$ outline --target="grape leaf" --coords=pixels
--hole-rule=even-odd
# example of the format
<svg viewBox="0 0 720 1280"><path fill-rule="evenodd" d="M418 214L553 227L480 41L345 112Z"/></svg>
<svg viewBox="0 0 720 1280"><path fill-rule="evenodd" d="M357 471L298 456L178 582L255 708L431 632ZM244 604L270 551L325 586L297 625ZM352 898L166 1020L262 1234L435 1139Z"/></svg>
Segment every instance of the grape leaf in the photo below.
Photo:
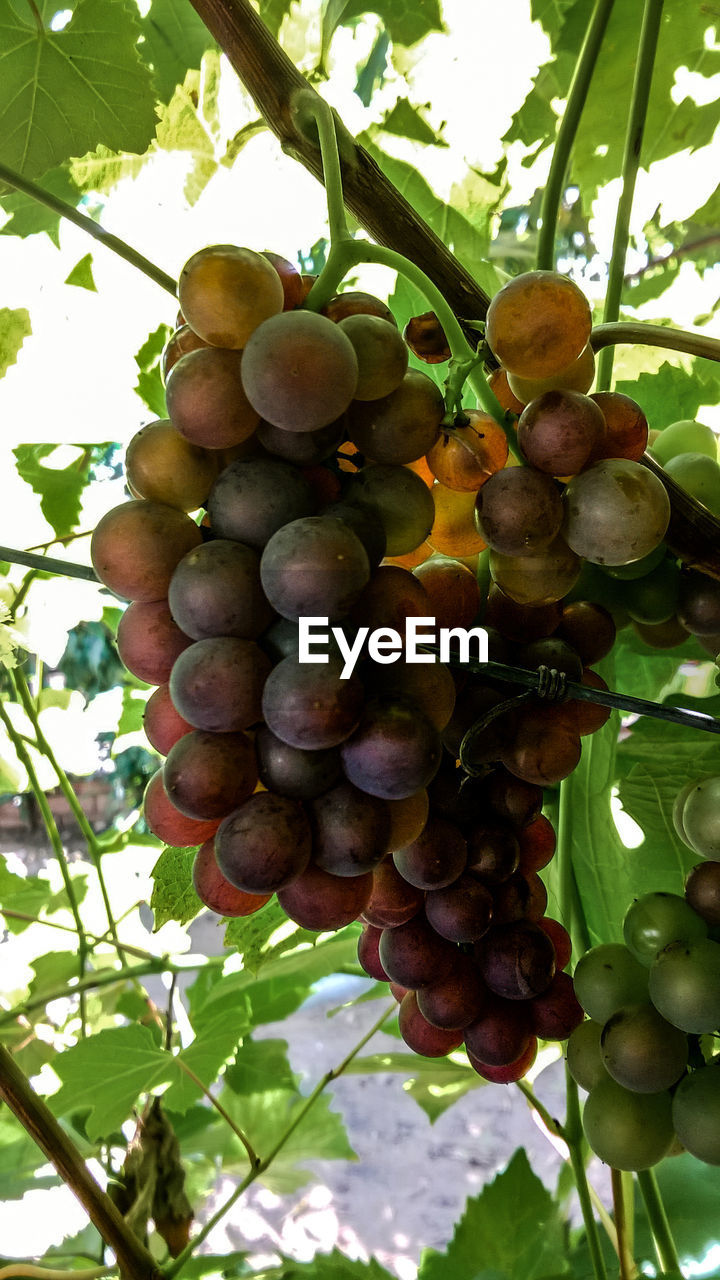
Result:
<svg viewBox="0 0 720 1280"><path fill-rule="evenodd" d="M296 1079L287 1058L288 1043L284 1040L269 1039L257 1041L247 1038L238 1052L233 1063L226 1068L225 1083L235 1094L243 1096L262 1091L270 1079L276 1089L295 1089Z"/></svg>
<svg viewBox="0 0 720 1280"><path fill-rule="evenodd" d="M235 1051L240 1040L250 1029L249 1001L232 993L222 1000L201 1007L193 1020L194 1040L180 1052L176 1060L178 1064L185 1064L204 1085L208 1086L219 1077L225 1064ZM178 1065L178 1077L165 1094L164 1102L172 1111L183 1112L196 1102L201 1092L189 1075Z"/></svg>
<svg viewBox="0 0 720 1280"><path fill-rule="evenodd" d="M55 453L57 446L51 443L40 444L23 444L13 450L18 473L40 497L40 505L44 516L58 537L66 536L77 526L81 507L81 496L88 482L91 459L91 452L84 448L81 456L62 470L43 465L43 459L48 459Z"/></svg>
<svg viewBox="0 0 720 1280"><path fill-rule="evenodd" d="M78 0L71 20L61 31L37 30L29 9L27 22L19 17L9 0L0 0L0 67L4 90L0 113L0 160L29 177L38 177L75 155L81 155L102 143L114 149L144 152L155 131L154 98L149 69L141 62L136 49L138 30L135 7L124 0Z"/></svg>
<svg viewBox="0 0 720 1280"><path fill-rule="evenodd" d="M403 1088L423 1110L432 1124L452 1105L472 1089L484 1086L485 1082L466 1062L456 1062L449 1058L426 1058L416 1054L404 1052L382 1052L353 1060L346 1069L346 1074L384 1074L390 1072L402 1074L404 1078Z"/></svg>
<svg viewBox="0 0 720 1280"><path fill-rule="evenodd" d="M153 68L157 93L162 102L168 102L178 85L183 83L188 68L199 68L204 51L215 45L207 27L186 0L152 0L149 10L140 23L144 39L142 50L145 59Z"/></svg>
<svg viewBox="0 0 720 1280"><path fill-rule="evenodd" d="M678 420L694 418L700 405L715 400L709 380L703 380L702 361L694 361L689 371L665 361L655 373L641 373L636 381L617 380L616 390L630 396L642 406L651 428L661 429Z"/></svg>
<svg viewBox="0 0 720 1280"><path fill-rule="evenodd" d="M6 1107L0 1113L0 1198L3 1202L22 1198L26 1191L59 1185L59 1177L53 1173L38 1176L37 1170L48 1163L45 1155Z"/></svg>
<svg viewBox="0 0 720 1280"><path fill-rule="evenodd" d="M683 758L677 753L673 761L667 762L657 759L650 765L638 762L619 783L619 796L624 809L641 827L644 833L643 843L632 851L632 874L631 897L624 899L628 907L632 898L648 891L650 884L654 891L682 893L686 875L699 859L699 855L684 844L676 834L672 820L672 810L676 796L685 784L705 772L713 771L709 759Z"/></svg>
<svg viewBox="0 0 720 1280"><path fill-rule="evenodd" d="M14 235L25 237L42 232L46 233L54 244L59 248L59 231L61 219L59 214L40 203L34 198L8 188L9 194L3 195L0 204L5 213L10 215L9 219L0 229L0 235ZM50 171L44 175L41 184L42 188L73 206L77 204L80 193L65 164ZM0 183L0 193L5 189L4 184Z"/></svg>
<svg viewBox="0 0 720 1280"><path fill-rule="evenodd" d="M71 285L84 288L90 291L97 292L97 287L94 280L92 270L92 256L89 252L81 259L78 262L66 278L65 283Z"/></svg>
<svg viewBox="0 0 720 1280"><path fill-rule="evenodd" d="M146 1026L133 1025L105 1029L67 1049L54 1060L53 1067L61 1082L61 1088L47 1100L55 1115L64 1116L78 1109L88 1110L86 1130L91 1142L115 1132L128 1117L139 1095L175 1078L179 1068L173 1063L173 1059L158 1046L151 1030Z"/></svg>
<svg viewBox="0 0 720 1280"><path fill-rule="evenodd" d="M443 139L441 135L435 132L422 116L419 108L413 106L407 98L400 98L391 109L384 116L380 127L386 132L411 139L422 143L447 147L448 143Z"/></svg>
<svg viewBox="0 0 720 1280"><path fill-rule="evenodd" d="M365 1262L361 1260L348 1258L335 1249L330 1255L318 1254L309 1262L299 1262L286 1258L282 1259L277 1280L392 1280L391 1274L374 1259Z"/></svg>
<svg viewBox="0 0 720 1280"><path fill-rule="evenodd" d="M152 870L153 888L150 905L155 917L154 928L156 932L168 921L175 921L184 925L193 919L203 907L195 891L192 880L192 868L197 851L196 847L181 848L169 846L164 849Z"/></svg>
<svg viewBox="0 0 720 1280"><path fill-rule="evenodd" d="M30 916L38 916L51 901L52 891L49 881L32 876L22 877L9 871L5 859L0 857L0 914L3 908L17 911ZM13 933L19 933L28 927L28 922L5 916L6 927Z"/></svg>
<svg viewBox="0 0 720 1280"><path fill-rule="evenodd" d="M150 334L134 358L139 370L138 381L134 389L156 418L161 419L167 417L167 410L164 385L161 370L161 361L162 353L172 332L169 326L163 324Z"/></svg>
<svg viewBox="0 0 720 1280"><path fill-rule="evenodd" d="M328 48L334 32L339 25L349 25L365 14L370 13L377 15L386 28L393 42L405 46L411 46L432 32L440 32L444 30L439 0L341 0L331 1L326 7L323 20L323 51Z"/></svg>
<svg viewBox="0 0 720 1280"><path fill-rule="evenodd" d="M23 308L14 309L6 308L0 308L0 377L4 376L10 366L14 364L25 339L32 333L29 312Z"/></svg>
<svg viewBox="0 0 720 1280"><path fill-rule="evenodd" d="M273 899L250 917L241 917L230 920L225 932L224 943L225 947L235 947L242 955L244 968L255 975L269 958L268 943L272 934L287 921L287 917L277 901Z"/></svg>
<svg viewBox="0 0 720 1280"><path fill-rule="evenodd" d="M468 1200L465 1211L444 1254L428 1249L423 1252L417 1280L489 1280L490 1276L503 1280L536 1280L569 1274L564 1220L560 1207L531 1169L523 1148L517 1150L506 1168L479 1195Z"/></svg>

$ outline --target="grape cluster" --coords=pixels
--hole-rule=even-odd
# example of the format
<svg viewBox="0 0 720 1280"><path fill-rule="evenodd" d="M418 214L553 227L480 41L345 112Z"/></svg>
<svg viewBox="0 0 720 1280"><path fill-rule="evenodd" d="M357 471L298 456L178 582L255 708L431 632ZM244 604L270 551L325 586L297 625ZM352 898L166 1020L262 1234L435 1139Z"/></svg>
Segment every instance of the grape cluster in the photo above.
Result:
<svg viewBox="0 0 720 1280"><path fill-rule="evenodd" d="M591 949L578 962L574 977L575 994L590 1020L581 1023L570 1035L567 1048L568 1068L579 1085L589 1091L582 1117L586 1136L594 1152L614 1168L638 1170L652 1166L675 1149L685 1149L706 1163L720 1164L720 1060L713 1058L708 1037L720 1028L720 943L715 932L720 921L720 863L701 864L713 874L697 878L697 867L687 879L685 897L656 891L632 902L623 922L624 944L605 944Z"/></svg>
<svg viewBox="0 0 720 1280"><path fill-rule="evenodd" d="M372 976L389 981L401 1002L400 1027L409 1046L427 1055L444 1054L464 1042L474 1068L491 1080L517 1080L533 1061L538 1037L565 1038L583 1015L566 972L570 940L560 923L544 918L547 896L538 873L553 854L554 834L540 812L543 786L566 778L580 759L581 736L599 729L609 712L585 702L549 705L536 696L509 707L507 685L433 661L392 660L382 639L424 618L450 629L486 625L491 657L605 687L591 666L612 648L616 628L609 611L588 599L567 599L585 557L620 566L656 549L669 514L664 488L637 462L648 433L643 414L627 397L585 396L592 377L588 305L578 288L554 273L531 273L500 290L488 313L488 341L509 370L494 378L497 394L524 398L517 438L529 465L509 467L507 435L489 414L469 407L449 421L436 382L408 365L408 349L386 304L364 293L342 292L317 313L303 306L310 283L279 255L219 244L194 254L179 276L179 322L163 356L168 416L139 430L127 448L126 477L131 498L102 517L92 538L92 564L104 585L130 602L117 629L119 654L132 673L157 687L146 703L145 734L166 761L147 786L143 811L148 828L168 845L199 846L192 878L201 901L223 916L250 916L275 896L289 918L310 931L332 930L361 919L360 963ZM301 619L328 619L324 661L308 661L301 648ZM419 327L430 361L448 357L436 324ZM484 601L475 570L477 553L489 546L493 583Z"/></svg>

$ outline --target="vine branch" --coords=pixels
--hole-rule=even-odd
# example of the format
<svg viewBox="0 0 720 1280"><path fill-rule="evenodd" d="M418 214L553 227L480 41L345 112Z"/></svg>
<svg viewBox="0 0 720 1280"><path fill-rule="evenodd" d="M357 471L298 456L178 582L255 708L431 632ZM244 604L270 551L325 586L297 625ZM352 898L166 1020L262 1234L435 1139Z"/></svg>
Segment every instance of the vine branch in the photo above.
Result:
<svg viewBox="0 0 720 1280"><path fill-rule="evenodd" d="M4 1046L0 1045L0 1096L50 1161L80 1202L102 1237L115 1254L119 1267L127 1280L161 1280L161 1273L151 1254L128 1227L118 1209L95 1180L74 1144L43 1100L37 1096L12 1056Z"/></svg>

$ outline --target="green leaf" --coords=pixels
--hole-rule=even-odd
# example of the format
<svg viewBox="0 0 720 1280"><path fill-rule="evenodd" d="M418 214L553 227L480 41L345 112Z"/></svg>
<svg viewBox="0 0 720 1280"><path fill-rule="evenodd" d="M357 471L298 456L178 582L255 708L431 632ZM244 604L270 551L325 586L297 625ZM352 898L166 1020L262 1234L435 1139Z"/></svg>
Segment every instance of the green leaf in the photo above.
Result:
<svg viewBox="0 0 720 1280"><path fill-rule="evenodd" d="M168 102L178 85L183 83L188 68L199 68L203 55L214 43L206 25L185 0L153 0L147 13L140 23L144 39L141 52L154 71L155 86L161 102Z"/></svg>
<svg viewBox="0 0 720 1280"><path fill-rule="evenodd" d="M32 876L22 877L8 871L6 859L0 856L0 912L5 908L18 911L31 916L38 916L51 901L52 893L49 881ZM13 933L20 933L28 927L28 922L5 917L6 927Z"/></svg>
<svg viewBox="0 0 720 1280"><path fill-rule="evenodd" d="M188 152L192 159L192 166L185 182L184 195L190 205L194 205L217 170L218 162L211 123L203 118L202 105L198 101L200 78L199 73L189 72L184 84L178 88L167 106L159 108L160 118L157 127L157 142L162 149L170 152L183 151Z"/></svg>
<svg viewBox="0 0 720 1280"><path fill-rule="evenodd" d="M269 1167L261 1176L262 1183L277 1194L285 1194L307 1184L315 1176L301 1166L301 1162L320 1159L358 1159L349 1143L341 1117L330 1109L334 1099L323 1093L301 1120ZM263 1092L239 1096L228 1090L223 1091L222 1102L247 1136L256 1151L269 1152L301 1114L306 1106L306 1100L298 1091L272 1087L275 1083L269 1080ZM246 1168L247 1156L237 1139L230 1133L223 1163L226 1168Z"/></svg>
<svg viewBox="0 0 720 1280"><path fill-rule="evenodd" d="M525 1151L521 1148L516 1152L505 1170L476 1197L468 1200L465 1210L445 1253L425 1249L421 1259L418 1280L516 1280L537 1280L569 1274L564 1223L560 1208L530 1167Z"/></svg>
<svg viewBox="0 0 720 1280"><path fill-rule="evenodd" d="M665 361L655 373L641 373L635 381L619 379L616 385L616 390L630 396L642 406L651 428L661 429L678 420L694 418L701 403L715 402L715 396L708 402L709 382L703 382L701 365L708 362L694 361L689 371Z"/></svg>
<svg viewBox="0 0 720 1280"><path fill-rule="evenodd" d="M376 14L386 28L393 42L405 46L411 46L432 32L440 32L444 30L439 0L340 0L339 4L330 2L326 7L323 22L323 48L328 49L334 31L341 25L350 25L363 15L369 13Z"/></svg>
<svg viewBox="0 0 720 1280"><path fill-rule="evenodd" d="M81 287L90 291L97 292L97 288L93 277L92 268L92 256L89 252L81 259L77 263L65 280L65 284Z"/></svg>
<svg viewBox="0 0 720 1280"><path fill-rule="evenodd" d="M648 891L651 886L653 890L682 894L686 875L698 861L698 855L684 844L676 835L672 821L672 808L678 792L685 784L704 772L713 771L708 757L704 767L701 759L676 757L671 763L656 758L651 764L636 764L619 784L619 797L624 809L643 828L644 840L632 853L631 897L624 900L628 907L632 898Z"/></svg>
<svg viewBox="0 0 720 1280"><path fill-rule="evenodd" d="M86 1129L89 1140L94 1141L115 1132L128 1118L139 1095L175 1078L178 1070L169 1054L159 1048L150 1029L144 1026L134 1025L105 1029L67 1049L55 1059L53 1066L62 1083L60 1090L47 1100L55 1115L64 1116L78 1109L88 1110Z"/></svg>
<svg viewBox="0 0 720 1280"><path fill-rule="evenodd" d="M291 11L294 0L260 0L259 7L259 13L272 35L277 38L284 19Z"/></svg>
<svg viewBox="0 0 720 1280"><path fill-rule="evenodd" d="M201 1280L206 1276L218 1276L225 1280L233 1280L237 1277L246 1277L250 1275L247 1264L248 1252L231 1251L220 1255L209 1254L205 1255L197 1254L186 1261L183 1265L182 1276L188 1280Z"/></svg>
<svg viewBox="0 0 720 1280"><path fill-rule="evenodd" d="M142 731L144 720L144 714L148 698L147 691L137 689L130 685L123 685L122 708L117 728L117 737Z"/></svg>
<svg viewBox="0 0 720 1280"><path fill-rule="evenodd" d="M23 308L14 309L6 308L0 308L0 377L4 376L10 366L15 364L20 350L26 337L31 336L32 328L28 311Z"/></svg>
<svg viewBox="0 0 720 1280"><path fill-rule="evenodd" d="M82 494L88 482L91 459L90 451L84 448L79 459L73 461L61 470L43 464L43 459L50 459L59 447L51 443L41 444L23 444L13 450L18 473L40 497L41 510L57 537L64 537L76 528L80 515Z"/></svg>
<svg viewBox="0 0 720 1280"><path fill-rule="evenodd" d="M197 851L196 847L180 848L169 846L164 849L152 870L154 884L150 904L155 916L154 930L156 931L169 921L176 921L180 924L185 924L194 919L203 906L195 891L192 880L192 868Z"/></svg>
<svg viewBox="0 0 720 1280"><path fill-rule="evenodd" d="M270 957L268 943L273 933L287 922L285 912L274 897L270 902L249 917L239 917L230 920L225 931L224 942L225 947L235 947L243 957L243 967L255 976Z"/></svg>
<svg viewBox="0 0 720 1280"><path fill-rule="evenodd" d="M20 19L10 0L0 0L0 64L4 91L0 114L0 160L30 178L39 177L74 155L82 155L102 142L113 149L144 152L155 131L154 102L150 73L139 58L136 47L138 32L135 6L123 0L78 0L70 23L58 33L45 28L40 35L28 8L27 19Z"/></svg>
<svg viewBox="0 0 720 1280"><path fill-rule="evenodd" d="M6 214L11 215L9 219L0 229L0 235L12 235L23 237L44 232L58 248L59 246L60 215L31 197L0 184L0 193L6 188L11 194L3 195L0 204ZM44 174L41 187L75 208L80 194L65 164Z"/></svg>
<svg viewBox="0 0 720 1280"><path fill-rule="evenodd" d="M0 1197L3 1201L21 1199L26 1191L59 1185L60 1179L52 1173L37 1177L37 1171L47 1164L47 1158L38 1146L5 1106L0 1113Z"/></svg>
<svg viewBox="0 0 720 1280"><path fill-rule="evenodd" d="M447 147L447 143L423 118L418 107L414 107L407 98L400 98L389 112L382 118L381 127L384 131L422 143Z"/></svg>
<svg viewBox="0 0 720 1280"><path fill-rule="evenodd" d="M426 1058L416 1054L403 1052L379 1053L353 1059L346 1069L345 1074L384 1074L391 1072L403 1075L404 1079L403 1088L423 1110L432 1123L452 1105L472 1089L483 1087L485 1083L467 1063L457 1062L450 1058Z"/></svg>
<svg viewBox="0 0 720 1280"><path fill-rule="evenodd" d="M274 1039L257 1041L248 1038L244 1042L234 1061L226 1070L225 1079L227 1086L236 1094L242 1096L262 1091L268 1082L272 1081L274 1087L282 1089L295 1089L295 1077L287 1058L287 1041Z"/></svg>
<svg viewBox="0 0 720 1280"><path fill-rule="evenodd" d="M38 957L30 963L30 967L35 971L35 976L29 987L29 996L33 998L39 996L44 996L48 993L66 984L72 978L77 978L79 971L78 957L77 952L66 952L54 951Z"/></svg>
<svg viewBox="0 0 720 1280"><path fill-rule="evenodd" d="M372 1258L367 1262L348 1258L336 1249L330 1254L316 1254L312 1261L302 1263L283 1257L276 1280L392 1280L391 1274Z"/></svg>
<svg viewBox="0 0 720 1280"><path fill-rule="evenodd" d="M140 371L135 389L137 393L157 419L166 418L167 408L161 370L161 360L163 351L172 332L169 326L163 324L150 334L135 356L135 361Z"/></svg>
<svg viewBox="0 0 720 1280"><path fill-rule="evenodd" d="M185 1064L204 1085L208 1086L218 1079L225 1064L235 1052L239 1042L251 1027L248 996L239 998L233 993L227 993L224 999L218 999L201 1007L194 1016L192 1022L195 1038L178 1056L177 1062ZM164 1096L164 1101L171 1110L183 1112L199 1099L201 1092L191 1078L180 1067L177 1079Z"/></svg>

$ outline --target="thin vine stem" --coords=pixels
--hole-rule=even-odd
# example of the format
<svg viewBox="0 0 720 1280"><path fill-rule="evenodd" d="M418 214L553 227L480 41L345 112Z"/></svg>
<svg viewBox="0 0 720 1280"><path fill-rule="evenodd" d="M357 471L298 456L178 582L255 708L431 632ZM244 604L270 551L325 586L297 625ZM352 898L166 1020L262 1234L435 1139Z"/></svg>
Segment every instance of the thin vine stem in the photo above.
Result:
<svg viewBox="0 0 720 1280"><path fill-rule="evenodd" d="M4 182L76 225L87 234L143 273L173 296L177 297L177 285L174 279L120 238L107 231L92 219L81 213L74 207L0 162L0 182Z"/></svg>
<svg viewBox="0 0 720 1280"><path fill-rule="evenodd" d="M515 1082L517 1087L523 1094L531 1107L535 1110L542 1120L547 1130L555 1137L566 1143L567 1141L564 1128L560 1121L553 1117L549 1111L537 1096L532 1088L525 1080L521 1079Z"/></svg>
<svg viewBox="0 0 720 1280"><path fill-rule="evenodd" d="M80 1016L82 1038L87 1035L87 1012L84 986L87 963L90 948L80 912L78 899L70 872L65 851L56 822L26 746L21 736L13 724L0 697L0 718L19 759L27 773L29 783L40 812L51 846L59 867L73 918L78 941L78 983L76 989L80 991ZM6 1016L0 1019L0 1023L13 1019ZM43 996L42 1003L47 1001Z"/></svg>
<svg viewBox="0 0 720 1280"><path fill-rule="evenodd" d="M607 1280L607 1273L601 1249L598 1229L593 1210L582 1147L582 1126L580 1112L578 1086L570 1074L566 1063L566 1090L567 1108L564 1129L565 1139L569 1149L570 1159L580 1203L595 1280Z"/></svg>
<svg viewBox="0 0 720 1280"><path fill-rule="evenodd" d="M720 340L704 334L641 322L618 321L599 325L593 328L590 339L590 344L595 352L601 352L606 347L625 344L654 346L720 362Z"/></svg>
<svg viewBox="0 0 720 1280"><path fill-rule="evenodd" d="M56 558L4 546L0 546L0 559L10 563L16 563L32 569L97 582L99 581L92 567Z"/></svg>
<svg viewBox="0 0 720 1280"><path fill-rule="evenodd" d="M79 994L82 999L85 992L102 988L126 981L133 981L145 975L162 973L170 968L169 963L163 959L153 963L141 964L114 969L101 970L94 973L86 973L71 986L67 985L45 992L40 996L29 998L3 1013L0 1017L0 1027L7 1025L38 1008L43 1008L54 1000L69 999Z"/></svg>
<svg viewBox="0 0 720 1280"><path fill-rule="evenodd" d="M614 0L596 0L571 82L564 113L557 132L549 173L544 191L541 209L541 225L538 238L536 265L538 269L553 270L555 263L554 247L558 214L570 155L612 8Z"/></svg>
<svg viewBox="0 0 720 1280"><path fill-rule="evenodd" d="M38 714L23 672L19 667L10 673L18 698L32 723L38 748L48 760L56 774L61 789L85 840L96 874L107 917L110 934L119 958L124 963L126 956L117 933L117 929L107 887L102 869L102 852L101 847L66 773L60 764L40 725Z"/></svg>
<svg viewBox="0 0 720 1280"><path fill-rule="evenodd" d="M667 1215L661 1197L655 1174L653 1169L637 1171L637 1181L643 1199L655 1246L659 1265L665 1280L683 1280L677 1249L671 1231Z"/></svg>
<svg viewBox="0 0 720 1280"><path fill-rule="evenodd" d="M617 1248L619 1263L619 1280L636 1280L638 1269L633 1256L632 1241L632 1204L627 1195L627 1180L622 1171L611 1169L611 1177L614 1217L617 1235Z"/></svg>
<svg viewBox="0 0 720 1280"><path fill-rule="evenodd" d="M222 1220L248 1187L267 1169L329 1084L342 1075L352 1061L388 1019L397 1009L397 1005L393 1002L362 1037L337 1067L326 1072L307 1098L304 1104L268 1154L257 1161L227 1199L198 1232L186 1247L170 1265L164 1268L164 1280L173 1280L182 1270L188 1260L212 1231Z"/></svg>
<svg viewBox="0 0 720 1280"><path fill-rule="evenodd" d="M610 261L608 271L608 282L603 319L606 323L618 320L625 273L625 262L629 237L630 219L640 158L651 83L664 0L645 0L622 164L622 188L618 206ZM597 389L601 391L608 390L611 384L614 353L611 347L605 347L598 360Z"/></svg>
<svg viewBox="0 0 720 1280"><path fill-rule="evenodd" d="M386 266L409 280L422 294L443 328L451 353L451 362L446 395L447 413L454 415L460 407L463 386L467 381L482 406L494 419L505 433L510 451L519 463L523 463L511 422L489 386L481 368L481 358L468 341L457 317L441 291L416 264L395 250L351 237L347 227L342 194L342 177L334 117L330 106L312 90L302 90L292 97L295 122L307 132L307 120L315 122L322 161L327 200L331 242L327 262L305 301L305 307L318 311L328 302L350 270L364 262Z"/></svg>
<svg viewBox="0 0 720 1280"><path fill-rule="evenodd" d="M0 1280L9 1280L13 1277L29 1277L33 1280L97 1280L101 1277L110 1275L117 1271L117 1264L112 1264L92 1268L72 1270L48 1268L28 1263L14 1262L0 1268Z"/></svg>
<svg viewBox="0 0 720 1280"><path fill-rule="evenodd" d="M176 1058L177 1064L203 1094L236 1136L247 1153L251 1166L254 1167L260 1163L259 1158L249 1139L246 1135L211 1091L181 1058Z"/></svg>

